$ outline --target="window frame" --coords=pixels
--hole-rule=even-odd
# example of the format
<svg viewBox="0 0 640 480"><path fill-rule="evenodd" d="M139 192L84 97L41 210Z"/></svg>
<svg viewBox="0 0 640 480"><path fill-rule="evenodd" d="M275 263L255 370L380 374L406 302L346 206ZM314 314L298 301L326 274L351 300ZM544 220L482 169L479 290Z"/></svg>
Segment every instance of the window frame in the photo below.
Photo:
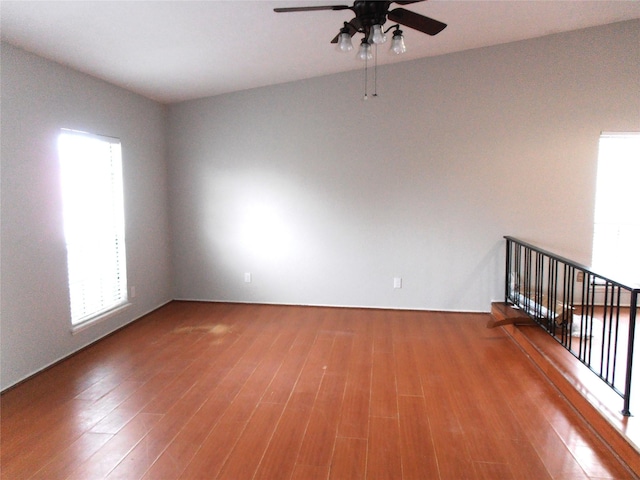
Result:
<svg viewBox="0 0 640 480"><path fill-rule="evenodd" d="M92 325L120 313L130 305L128 292L124 182L121 141L117 138L64 128L59 131L57 141L66 259L69 302L69 317L72 333L76 333ZM69 146L73 139L78 139L77 145ZM87 161L95 161L91 166ZM88 149L79 153L83 147Z"/></svg>
<svg viewBox="0 0 640 480"><path fill-rule="evenodd" d="M628 266L623 267L621 258L626 251L621 248L628 242L628 238L636 238L640 229L640 222L632 205L636 205L631 198L618 198L612 203L612 197L620 197L621 191L631 196L635 190L628 188L620 188L620 185L632 178L638 178L627 171L616 177L617 188L613 188L605 183L612 170L622 170L622 163L627 161L627 156L635 163L635 157L625 152L613 159L603 152L611 146L605 144L606 139L625 138L631 138L636 142L640 142L640 132L602 132L599 138L594 207L594 213L592 247L592 268L614 280L624 283L640 283L640 275L633 274ZM632 232L636 230L636 235L628 236L621 236L622 231ZM633 167L636 171L640 171L640 156ZM619 165L612 165L604 163L612 160ZM605 240L608 235L609 241Z"/></svg>

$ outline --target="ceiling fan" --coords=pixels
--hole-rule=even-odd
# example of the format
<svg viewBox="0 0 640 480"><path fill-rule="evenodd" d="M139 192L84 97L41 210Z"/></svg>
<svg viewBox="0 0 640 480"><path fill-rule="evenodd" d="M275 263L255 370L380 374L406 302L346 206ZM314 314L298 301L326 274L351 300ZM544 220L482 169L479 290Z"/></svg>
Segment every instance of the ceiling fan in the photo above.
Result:
<svg viewBox="0 0 640 480"><path fill-rule="evenodd" d="M373 96L377 98L377 46L386 41L386 34L394 28L390 51L396 54L401 54L407 52L400 24L432 36L441 32L447 25L437 20L424 16L403 8L396 8L389 10L392 4L407 5L425 0L368 1L356 0L352 6L342 5L310 6L277 8L273 10L278 13L330 10L352 10L356 16L348 22L344 22L340 32L331 42L337 44L338 51L347 52L353 50L352 37L357 33L364 34L356 57L364 62L364 101L368 98L368 90L367 60L375 59L374 74L374 91ZM387 20L395 24L385 30L384 25ZM372 51L372 45L376 47Z"/></svg>
<svg viewBox="0 0 640 480"><path fill-rule="evenodd" d="M363 44L367 45L383 43L386 39L385 34L394 27L395 29L391 50L397 53L402 53L406 50L399 25L403 25L432 36L441 32L447 25L437 20L424 16L403 8L389 9L392 4L407 5L425 0L368 1L356 0L352 6L344 5L310 6L277 8L273 10L278 13L291 12L298 12L328 10L352 10L356 15L350 22L345 22L338 35L334 37L331 43L337 43L340 50L347 51L352 49L351 38L357 33L364 33ZM391 27L385 31L383 26L387 20L398 24Z"/></svg>

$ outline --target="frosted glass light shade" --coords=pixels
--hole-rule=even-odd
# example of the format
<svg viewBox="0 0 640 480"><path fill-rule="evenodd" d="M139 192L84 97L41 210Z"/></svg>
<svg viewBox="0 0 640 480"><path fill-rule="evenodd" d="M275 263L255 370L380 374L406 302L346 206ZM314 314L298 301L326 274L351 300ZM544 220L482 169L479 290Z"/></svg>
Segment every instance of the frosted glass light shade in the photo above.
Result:
<svg viewBox="0 0 640 480"><path fill-rule="evenodd" d="M402 54L407 51L406 46L404 42L404 38L401 30L397 30L394 34L392 40L390 51L396 54Z"/></svg>
<svg viewBox="0 0 640 480"><path fill-rule="evenodd" d="M361 60L369 60L373 58L373 55L371 51L371 46L363 39L360 46L357 54L357 58Z"/></svg>
<svg viewBox="0 0 640 480"><path fill-rule="evenodd" d="M352 43L351 36L349 33L340 33L339 37L338 38L337 49L342 52L346 52L350 51L354 48Z"/></svg>
<svg viewBox="0 0 640 480"><path fill-rule="evenodd" d="M374 44L381 44L385 42L386 42L386 36L382 28L382 25L377 24L372 26L372 29L370 35L370 42Z"/></svg>

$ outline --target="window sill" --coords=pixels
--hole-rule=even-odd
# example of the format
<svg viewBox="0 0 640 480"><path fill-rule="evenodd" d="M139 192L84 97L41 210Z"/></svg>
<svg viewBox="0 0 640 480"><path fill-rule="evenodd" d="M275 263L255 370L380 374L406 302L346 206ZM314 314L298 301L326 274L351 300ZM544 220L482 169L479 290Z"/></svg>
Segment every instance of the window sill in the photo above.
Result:
<svg viewBox="0 0 640 480"><path fill-rule="evenodd" d="M96 324L106 320L115 316L123 312L129 308L133 304L127 302L90 319L84 321L76 325L73 325L70 332L74 335Z"/></svg>

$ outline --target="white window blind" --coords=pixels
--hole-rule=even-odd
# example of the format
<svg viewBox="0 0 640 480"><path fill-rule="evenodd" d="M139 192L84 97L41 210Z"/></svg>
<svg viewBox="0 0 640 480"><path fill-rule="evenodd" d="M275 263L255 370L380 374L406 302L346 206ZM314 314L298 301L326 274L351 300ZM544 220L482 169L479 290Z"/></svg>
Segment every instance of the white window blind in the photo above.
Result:
<svg viewBox="0 0 640 480"><path fill-rule="evenodd" d="M63 130L58 139L58 145L61 173L64 229L67 251L68 275L72 324L77 325L91 320L127 302L126 260L124 226L124 211L121 151L120 140L69 130Z"/></svg>
<svg viewBox="0 0 640 480"><path fill-rule="evenodd" d="M638 211L640 171L640 133L604 133L600 136L597 178L592 265L594 270L616 281L627 283L640 283L640 215Z"/></svg>

